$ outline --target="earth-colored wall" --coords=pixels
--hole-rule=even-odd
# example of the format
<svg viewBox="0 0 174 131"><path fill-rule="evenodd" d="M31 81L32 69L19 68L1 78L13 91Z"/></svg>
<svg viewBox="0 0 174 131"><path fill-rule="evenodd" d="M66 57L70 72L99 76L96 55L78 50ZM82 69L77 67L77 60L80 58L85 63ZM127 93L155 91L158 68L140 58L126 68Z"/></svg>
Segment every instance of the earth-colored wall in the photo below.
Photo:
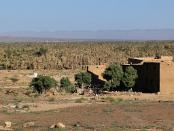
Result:
<svg viewBox="0 0 174 131"><path fill-rule="evenodd" d="M145 62L143 65L143 72L145 72L141 75L143 75L143 83L142 83L145 89L145 92L150 93L155 93L159 92L160 88L160 63L156 62Z"/></svg>
<svg viewBox="0 0 174 131"><path fill-rule="evenodd" d="M160 74L160 93L163 94L174 94L174 63L172 62L170 63L161 63Z"/></svg>
<svg viewBox="0 0 174 131"><path fill-rule="evenodd" d="M155 93L159 92L160 84L160 63L156 62L146 62L141 65L136 65L136 64L130 66L132 66L137 70L138 75L138 79L137 79L134 87L133 88L134 91L148 93ZM123 69L124 69L128 66L129 66L131 65L123 65Z"/></svg>

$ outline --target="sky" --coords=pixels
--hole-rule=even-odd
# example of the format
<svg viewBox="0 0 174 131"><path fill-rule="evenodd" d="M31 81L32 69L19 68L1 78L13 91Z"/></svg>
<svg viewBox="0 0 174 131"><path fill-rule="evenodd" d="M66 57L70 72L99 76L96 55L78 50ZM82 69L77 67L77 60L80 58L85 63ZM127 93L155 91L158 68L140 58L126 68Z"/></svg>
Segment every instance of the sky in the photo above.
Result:
<svg viewBox="0 0 174 131"><path fill-rule="evenodd" d="M78 31L87 30L91 31L104 30L121 30L144 29L174 29L174 0L0 0L0 32L30 31Z"/></svg>

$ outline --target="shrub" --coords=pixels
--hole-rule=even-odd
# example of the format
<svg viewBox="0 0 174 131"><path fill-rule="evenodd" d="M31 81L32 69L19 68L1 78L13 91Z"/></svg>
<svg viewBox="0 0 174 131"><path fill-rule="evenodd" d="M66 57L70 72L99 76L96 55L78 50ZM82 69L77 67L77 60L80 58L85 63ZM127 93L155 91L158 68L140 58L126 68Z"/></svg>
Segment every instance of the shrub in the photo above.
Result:
<svg viewBox="0 0 174 131"><path fill-rule="evenodd" d="M76 89L74 85L73 86L68 77L63 77L60 81L60 86L62 90L63 88L66 92L71 93L75 93L76 91Z"/></svg>
<svg viewBox="0 0 174 131"><path fill-rule="evenodd" d="M113 104L118 104L122 102L124 100L122 98L118 98L110 97L104 97L106 98L101 98L104 100L109 102Z"/></svg>
<svg viewBox="0 0 174 131"><path fill-rule="evenodd" d="M155 59L161 59L161 55L158 51L155 55Z"/></svg>
<svg viewBox="0 0 174 131"><path fill-rule="evenodd" d="M122 81L123 83L126 88L126 90L128 90L134 86L135 84L135 82L138 77L137 70L132 67L133 66L130 66L126 67Z"/></svg>
<svg viewBox="0 0 174 131"><path fill-rule="evenodd" d="M107 82L105 84L104 89L111 90L116 90L119 85L120 87L120 83L122 79L124 73L123 72L122 66L117 64L113 64L111 65L105 69L104 73L103 74L103 78L107 80Z"/></svg>
<svg viewBox="0 0 174 131"><path fill-rule="evenodd" d="M106 81L104 85L103 90L110 91L116 90L118 86L116 82L114 81Z"/></svg>
<svg viewBox="0 0 174 131"><path fill-rule="evenodd" d="M91 74L86 72L81 72L77 74L75 74L75 80L77 85L82 88L85 86L90 86L91 82Z"/></svg>
<svg viewBox="0 0 174 131"><path fill-rule="evenodd" d="M103 88L104 91L110 91L111 89L111 82L110 81L106 81Z"/></svg>
<svg viewBox="0 0 174 131"><path fill-rule="evenodd" d="M76 98L75 103L82 103L88 99L82 97L77 99Z"/></svg>
<svg viewBox="0 0 174 131"><path fill-rule="evenodd" d="M60 82L60 86L61 88L65 88L71 85L71 83L68 77L64 77L62 78L61 78Z"/></svg>
<svg viewBox="0 0 174 131"><path fill-rule="evenodd" d="M39 57L43 55L46 56L46 54L48 50L49 49L41 47L40 49L39 47L39 50L35 52L35 56L36 55Z"/></svg>
<svg viewBox="0 0 174 131"><path fill-rule="evenodd" d="M71 85L66 87L65 90L67 93L75 93L77 91L75 86L71 84Z"/></svg>
<svg viewBox="0 0 174 131"><path fill-rule="evenodd" d="M50 77L51 76L46 76L40 75L37 77L32 79L32 80L30 84L31 88L32 86L34 90L41 94L45 91L45 92L51 88L54 87L56 87L57 83L55 79Z"/></svg>
<svg viewBox="0 0 174 131"><path fill-rule="evenodd" d="M10 79L13 83L17 83L15 82L19 81L19 79L15 77L11 77Z"/></svg>

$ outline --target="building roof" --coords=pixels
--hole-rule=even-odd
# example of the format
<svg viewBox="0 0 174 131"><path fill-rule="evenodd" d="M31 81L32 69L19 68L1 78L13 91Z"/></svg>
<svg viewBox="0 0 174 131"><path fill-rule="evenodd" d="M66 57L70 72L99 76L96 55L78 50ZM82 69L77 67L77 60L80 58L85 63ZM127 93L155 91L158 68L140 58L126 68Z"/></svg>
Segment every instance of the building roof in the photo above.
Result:
<svg viewBox="0 0 174 131"><path fill-rule="evenodd" d="M173 57L171 56L161 56L160 58L152 57L141 57L129 58L128 60L129 64L133 63L132 64L136 63L137 64L143 64L145 62L156 62L160 63L161 62L173 62Z"/></svg>
<svg viewBox="0 0 174 131"><path fill-rule="evenodd" d="M107 66L105 65L92 65L88 66L88 67L87 71L93 73L93 74L98 76L98 79L105 81L106 80L102 77L104 76L102 75L105 70Z"/></svg>

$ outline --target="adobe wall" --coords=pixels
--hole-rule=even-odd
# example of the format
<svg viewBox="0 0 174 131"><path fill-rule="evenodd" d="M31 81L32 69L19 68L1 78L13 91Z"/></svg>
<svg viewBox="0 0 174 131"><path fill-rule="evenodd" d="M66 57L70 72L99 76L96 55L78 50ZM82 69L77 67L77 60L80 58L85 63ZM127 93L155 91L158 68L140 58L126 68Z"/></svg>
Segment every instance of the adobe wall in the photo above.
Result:
<svg viewBox="0 0 174 131"><path fill-rule="evenodd" d="M134 87L133 88L134 91L148 93L155 93L159 92L160 84L160 63L152 62L146 62L141 65L130 65L133 66L137 71L138 75L138 79L137 79ZM123 65L123 69L124 69L128 66L131 66L129 65Z"/></svg>
<svg viewBox="0 0 174 131"><path fill-rule="evenodd" d="M174 63L172 62L168 63L161 63L160 74L160 93L163 94L174 94Z"/></svg>
<svg viewBox="0 0 174 131"><path fill-rule="evenodd" d="M97 78L100 79L104 81L105 81L102 75L102 74L105 70L107 66L108 65L89 65L91 66L87 66L87 72L91 73L99 77Z"/></svg>
<svg viewBox="0 0 174 131"><path fill-rule="evenodd" d="M131 64L139 64L143 62L143 60L132 58L128 58L128 63Z"/></svg>
<svg viewBox="0 0 174 131"><path fill-rule="evenodd" d="M144 76L143 77L143 85L144 85L146 90L145 91L145 92L150 93L156 93L160 91L160 63L152 62L147 62L146 64L146 61L143 65Z"/></svg>

